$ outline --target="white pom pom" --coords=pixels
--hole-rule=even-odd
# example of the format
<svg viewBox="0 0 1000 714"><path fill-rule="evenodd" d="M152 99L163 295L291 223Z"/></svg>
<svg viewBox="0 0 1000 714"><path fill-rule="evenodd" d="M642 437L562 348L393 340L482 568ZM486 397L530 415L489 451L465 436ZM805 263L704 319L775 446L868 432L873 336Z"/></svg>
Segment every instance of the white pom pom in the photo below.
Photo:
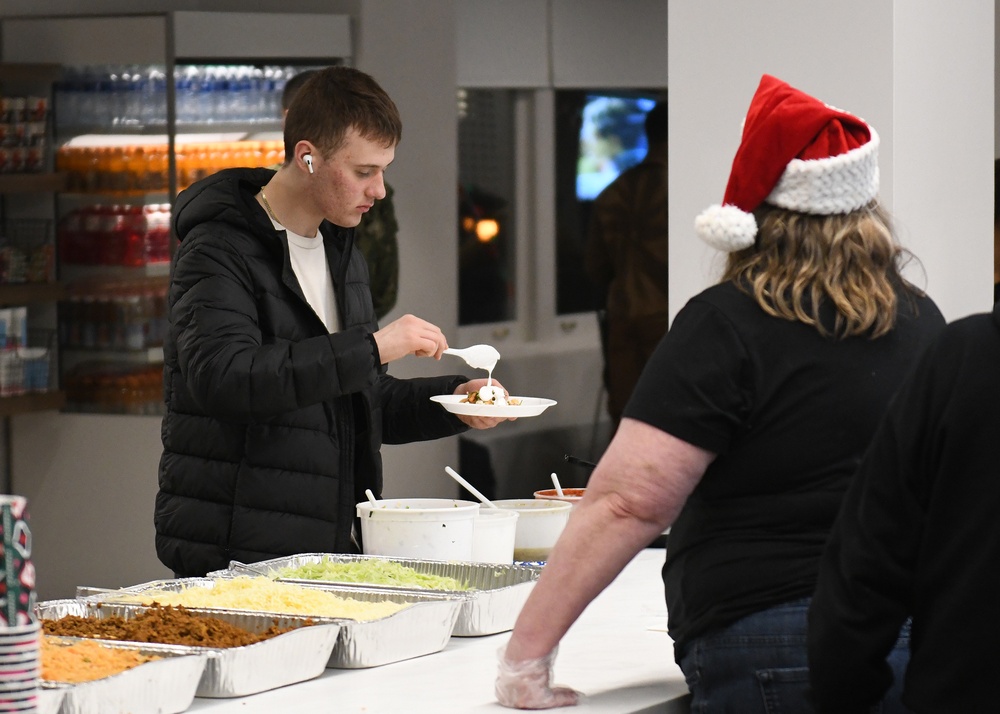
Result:
<svg viewBox="0 0 1000 714"><path fill-rule="evenodd" d="M757 226L754 216L734 206L716 204L708 208L695 218L695 231L700 238L713 247L724 252L735 252L753 246L757 231Z"/></svg>

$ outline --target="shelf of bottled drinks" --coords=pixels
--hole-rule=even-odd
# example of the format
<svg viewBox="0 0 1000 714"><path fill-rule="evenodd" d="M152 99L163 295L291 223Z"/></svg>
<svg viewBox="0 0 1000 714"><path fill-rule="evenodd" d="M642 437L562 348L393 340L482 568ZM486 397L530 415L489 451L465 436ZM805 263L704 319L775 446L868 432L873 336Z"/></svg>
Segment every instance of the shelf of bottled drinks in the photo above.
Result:
<svg viewBox="0 0 1000 714"><path fill-rule="evenodd" d="M0 127L0 147L18 140L17 149L0 154L0 234L12 232L4 207L33 204L48 215L32 227L47 236L33 256L36 240L23 240L6 254L0 251L0 305L30 306L29 323L43 323L52 333L54 382L66 396L65 411L157 414L162 404L162 341L166 326L166 299L170 262L176 241L171 232L172 209L178 193L198 180L229 166L275 166L283 161L281 97L288 79L306 69L351 61L353 46L350 17L334 14L241 11L183 11L0 18L0 82L17 82L17 96L0 110L23 107L29 116L15 126ZM48 258L54 266L47 282L3 282L3 276L35 275ZM0 408L20 409L22 395L0 400Z"/></svg>
<svg viewBox="0 0 1000 714"><path fill-rule="evenodd" d="M157 414L162 404L162 343L167 324L166 301L169 264L172 252L171 211L173 194L221 169L238 166L272 166L283 162L281 97L286 80L306 67L282 65L191 64L174 66L171 87L165 65L118 65L67 67L53 88L54 170L66 180L60 195L56 235L61 277L68 282L66 297L60 302L58 330L68 411Z"/></svg>
<svg viewBox="0 0 1000 714"><path fill-rule="evenodd" d="M63 79L55 85L56 125L57 134L70 130L75 133L104 133L155 130L164 131L169 119L167 69L162 65L105 65L67 68ZM302 67L270 65L178 65L173 70L174 120L178 128L212 125L218 127L243 129L256 124L280 127L281 113L281 96L286 80L300 71Z"/></svg>
<svg viewBox="0 0 1000 714"><path fill-rule="evenodd" d="M14 65L0 64L0 415L6 416L23 411L57 408L62 404L64 395L58 391L55 366L55 329L29 327L29 315L40 305L52 305L63 296L62 287L56 280L53 220L20 209L30 202L29 194L57 191L64 186L64 177L48 171L48 136L50 101L48 88L60 69L52 65Z"/></svg>

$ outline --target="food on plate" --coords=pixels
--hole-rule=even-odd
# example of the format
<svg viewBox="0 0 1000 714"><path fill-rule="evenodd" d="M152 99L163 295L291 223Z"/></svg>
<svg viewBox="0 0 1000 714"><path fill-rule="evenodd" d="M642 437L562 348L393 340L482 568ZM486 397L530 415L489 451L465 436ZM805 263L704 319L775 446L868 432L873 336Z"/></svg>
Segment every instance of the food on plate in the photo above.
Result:
<svg viewBox="0 0 1000 714"><path fill-rule="evenodd" d="M92 640L69 642L43 635L41 639L41 678L46 681L66 683L79 683L92 681L115 675L150 661L162 659L155 655L146 655L134 650L107 647Z"/></svg>
<svg viewBox="0 0 1000 714"><path fill-rule="evenodd" d="M460 403L481 404L502 406L500 405L516 406L521 404L521 399L514 397L506 397L501 390L495 390L492 398L488 399L481 398L480 391L469 392L464 399L460 400Z"/></svg>
<svg viewBox="0 0 1000 714"><path fill-rule="evenodd" d="M102 618L68 615L58 619L48 619L41 621L44 634L113 640L219 648L239 647L253 644L289 631L295 628L280 628L275 625L262 632L255 633L215 617L191 613L185 607L155 604L128 619L118 615Z"/></svg>
<svg viewBox="0 0 1000 714"><path fill-rule="evenodd" d="M455 578L419 572L411 567L391 561L374 560L343 562L328 559L321 562L283 568L277 571L277 577L287 578L386 585L443 590L466 590L468 587Z"/></svg>
<svg viewBox="0 0 1000 714"><path fill-rule="evenodd" d="M211 586L191 585L179 591L165 590L149 590L134 594L109 597L108 602L139 602L144 604L179 605L191 607L221 608L265 612L340 618L363 621L380 619L396 613L409 605L386 601L372 602L347 598L318 589L287 583L280 583L264 576L252 577L241 576L214 580Z"/></svg>

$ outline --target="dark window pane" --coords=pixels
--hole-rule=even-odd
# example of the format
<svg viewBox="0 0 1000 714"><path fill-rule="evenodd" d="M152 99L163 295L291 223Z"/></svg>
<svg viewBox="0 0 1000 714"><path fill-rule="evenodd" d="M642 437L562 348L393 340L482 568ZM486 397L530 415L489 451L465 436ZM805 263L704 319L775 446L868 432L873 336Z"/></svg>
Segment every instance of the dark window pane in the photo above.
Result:
<svg viewBox="0 0 1000 714"><path fill-rule="evenodd" d="M459 90L459 196L458 235L459 265L459 325L467 325L505 321L515 319L514 290L515 218L514 191L514 93L509 90Z"/></svg>

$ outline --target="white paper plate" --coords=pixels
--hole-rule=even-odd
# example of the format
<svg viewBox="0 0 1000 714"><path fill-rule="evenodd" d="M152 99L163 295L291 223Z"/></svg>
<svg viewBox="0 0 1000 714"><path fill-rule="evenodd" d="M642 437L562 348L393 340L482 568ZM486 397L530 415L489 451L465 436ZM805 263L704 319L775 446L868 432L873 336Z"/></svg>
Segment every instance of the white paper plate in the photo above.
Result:
<svg viewBox="0 0 1000 714"><path fill-rule="evenodd" d="M466 399L466 395L440 395L431 397L431 400L442 404L447 411L455 414L471 416L500 417L527 417L536 416L557 403L555 400L540 398L511 396L510 398L522 400L519 405L493 405L464 403L460 400Z"/></svg>

